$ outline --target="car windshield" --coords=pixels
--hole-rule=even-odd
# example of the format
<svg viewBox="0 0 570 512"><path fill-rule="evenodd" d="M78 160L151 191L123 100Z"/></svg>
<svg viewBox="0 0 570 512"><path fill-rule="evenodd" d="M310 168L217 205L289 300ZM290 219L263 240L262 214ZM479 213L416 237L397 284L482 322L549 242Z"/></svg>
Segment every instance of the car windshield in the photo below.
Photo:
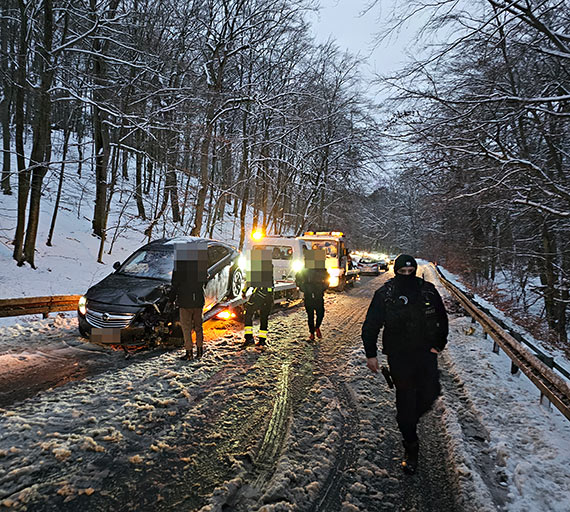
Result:
<svg viewBox="0 0 570 512"><path fill-rule="evenodd" d="M365 264L373 264L377 262L369 259L362 259L361 258L360 263Z"/></svg>
<svg viewBox="0 0 570 512"><path fill-rule="evenodd" d="M325 251L327 257L337 257L337 243L332 241L311 241L311 249L315 250L316 249L326 250Z"/></svg>
<svg viewBox="0 0 570 512"><path fill-rule="evenodd" d="M174 253L169 251L144 250L136 253L127 260L120 269L119 273L138 277L159 279L170 280L171 278L173 269Z"/></svg>
<svg viewBox="0 0 570 512"><path fill-rule="evenodd" d="M272 251L272 260L291 260L293 256L293 248L289 246L273 245L262 245L256 244L253 248L263 250L268 250Z"/></svg>

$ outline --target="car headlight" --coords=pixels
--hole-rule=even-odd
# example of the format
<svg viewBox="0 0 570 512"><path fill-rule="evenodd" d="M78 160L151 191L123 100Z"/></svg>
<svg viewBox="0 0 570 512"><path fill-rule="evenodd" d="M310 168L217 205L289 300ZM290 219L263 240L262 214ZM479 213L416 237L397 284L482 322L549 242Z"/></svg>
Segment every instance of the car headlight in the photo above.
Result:
<svg viewBox="0 0 570 512"><path fill-rule="evenodd" d="M332 274L329 278L329 285L332 289L333 288L338 286L340 281L338 276L332 276Z"/></svg>
<svg viewBox="0 0 570 512"><path fill-rule="evenodd" d="M87 300L85 296L81 296L78 302L78 308L79 312L83 315L86 315L86 310Z"/></svg>
<svg viewBox="0 0 570 512"><path fill-rule="evenodd" d="M341 270L340 268L330 268L328 269L327 269L330 276L332 277L336 277L338 278L340 276Z"/></svg>
<svg viewBox="0 0 570 512"><path fill-rule="evenodd" d="M298 272L304 269L304 262L300 260L294 260L292 264L292 268L294 272Z"/></svg>

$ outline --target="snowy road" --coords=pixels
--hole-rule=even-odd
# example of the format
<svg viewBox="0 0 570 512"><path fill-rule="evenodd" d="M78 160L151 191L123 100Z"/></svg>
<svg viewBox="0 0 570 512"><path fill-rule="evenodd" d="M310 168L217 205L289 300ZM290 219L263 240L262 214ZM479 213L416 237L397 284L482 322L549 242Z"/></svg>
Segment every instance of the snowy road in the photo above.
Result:
<svg viewBox="0 0 570 512"><path fill-rule="evenodd" d="M145 353L125 361L122 353L109 352L79 341L73 320L57 318L40 323L41 327L3 327L0 334L12 340L9 350L3 346L0 395L6 399L0 422L0 505L16 510L53 511L233 510L237 512L260 511L427 511L492 510L507 501L507 492L498 475L493 452L489 448L489 432L481 423L447 350L441 358L444 397L419 427L422 441L419 474L409 478L399 469L400 438L395 421L394 396L381 378L366 369L360 338L361 325L373 292L392 274L365 279L343 294L327 293L323 340L308 343L303 308L275 312L270 318L270 346L263 351L256 348L240 350L242 329L239 324L211 322L206 330L206 350L203 359L190 363L178 360L179 352ZM456 345L462 325L470 321L448 300L452 314L450 344ZM45 370L53 362L54 375L50 383ZM457 439L469 440L471 456ZM33 379L34 363L44 377ZM23 382L25 391L18 395L17 389Z"/></svg>

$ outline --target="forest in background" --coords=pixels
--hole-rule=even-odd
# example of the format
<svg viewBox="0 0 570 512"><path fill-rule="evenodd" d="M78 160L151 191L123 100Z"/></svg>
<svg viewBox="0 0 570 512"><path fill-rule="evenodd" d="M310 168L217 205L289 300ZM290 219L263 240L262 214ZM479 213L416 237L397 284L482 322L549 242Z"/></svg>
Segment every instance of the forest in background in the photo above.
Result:
<svg viewBox="0 0 570 512"><path fill-rule="evenodd" d="M418 38L427 50L396 75L379 77L378 82L392 96L385 113L385 133L395 147L393 161L397 172L396 183L375 192L377 204L390 205L384 233L401 245L401 240L415 241L414 251L459 273L472 285L483 288L505 272L512 280L514 304L519 303L522 318L539 303L540 315L565 346L567 341L570 274L570 7L569 1L457 0L411 1L394 10L378 37L388 37L416 16L424 20Z"/></svg>
<svg viewBox="0 0 570 512"><path fill-rule="evenodd" d="M408 252L440 262L478 287L494 281L498 273L508 275L524 313L541 302L540 315L561 341L567 342L570 257L569 119L570 7L567 1L402 1L379 21L379 37L389 37L416 16L424 20L416 44L426 46L398 75L378 77L377 84L389 98L376 106L369 101L356 58L340 51L333 42L318 46L311 38L307 17L317 3L305 0L84 0L5 0L0 6L0 121L3 136L2 191L18 195L18 214L14 234L14 260L33 266L39 215L55 215L39 208L46 179L56 184L58 202L73 174L93 173L91 225L104 250L110 213L130 202L149 239L159 234L159 224L193 235L210 235L216 223L239 218L241 247L251 223L270 232L298 234L307 229L338 228L348 233L354 247ZM371 1L371 12L380 12L380 2Z"/></svg>
<svg viewBox="0 0 570 512"><path fill-rule="evenodd" d="M94 174L92 226L103 250L109 213L121 179L128 179L138 217L149 222L146 231L150 239L159 220L165 215L191 235L209 234L214 223L230 212L241 219L240 248L245 240L247 207L253 210L253 224L267 231L299 233L316 225L338 224L343 216L342 199L358 182L377 155L372 114L357 84L357 61L331 44L315 46L304 16L315 7L304 1L249 0L245 1L101 1L13 0L2 3L1 24L3 93L0 114L4 137L2 187L5 194L15 187L18 195L18 219L14 239L14 258L20 265L26 262L33 266L42 186L49 170L58 169L61 188L65 187L65 167L73 166L80 175L86 165ZM54 152L53 132L62 131L64 140ZM77 159L69 159L69 141L76 143ZM27 131L31 131L30 154L25 154ZM15 151L18 168L12 170L10 156Z"/></svg>

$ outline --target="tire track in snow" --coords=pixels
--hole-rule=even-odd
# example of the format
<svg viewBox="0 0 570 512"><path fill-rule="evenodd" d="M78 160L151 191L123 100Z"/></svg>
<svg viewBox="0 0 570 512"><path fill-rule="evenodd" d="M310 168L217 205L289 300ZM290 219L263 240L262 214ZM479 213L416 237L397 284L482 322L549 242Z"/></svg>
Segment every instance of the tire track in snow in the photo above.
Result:
<svg viewBox="0 0 570 512"><path fill-rule="evenodd" d="M380 279L369 280L352 289L350 294L335 303L328 314L332 313L335 318L343 318L343 324L333 330L335 336L325 336L324 342L320 345L317 355L320 370L331 382L339 403L342 420L335 458L326 480L322 483L319 494L308 510L312 512L329 512L342 509L342 496L347 487L346 474L347 469L355 467L357 463L360 433L360 421L357 401L344 376L347 375L345 364L350 358L348 351L353 345L360 334L359 328L363 321L368 307L368 302L362 299L372 296L374 292L386 279L386 274L382 274Z"/></svg>

